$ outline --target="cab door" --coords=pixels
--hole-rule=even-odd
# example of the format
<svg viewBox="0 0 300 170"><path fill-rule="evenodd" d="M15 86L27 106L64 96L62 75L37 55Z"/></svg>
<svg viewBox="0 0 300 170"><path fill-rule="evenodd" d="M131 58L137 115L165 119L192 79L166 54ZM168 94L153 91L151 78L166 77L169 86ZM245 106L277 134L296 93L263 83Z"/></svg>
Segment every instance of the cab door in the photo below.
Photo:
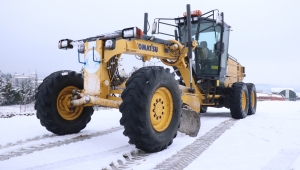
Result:
<svg viewBox="0 0 300 170"><path fill-rule="evenodd" d="M220 72L219 74L220 86L224 87L224 85L227 73L227 68L228 54L229 44L229 40L230 26L228 26L225 22L224 25L223 39L224 47L224 52L221 56L220 65Z"/></svg>

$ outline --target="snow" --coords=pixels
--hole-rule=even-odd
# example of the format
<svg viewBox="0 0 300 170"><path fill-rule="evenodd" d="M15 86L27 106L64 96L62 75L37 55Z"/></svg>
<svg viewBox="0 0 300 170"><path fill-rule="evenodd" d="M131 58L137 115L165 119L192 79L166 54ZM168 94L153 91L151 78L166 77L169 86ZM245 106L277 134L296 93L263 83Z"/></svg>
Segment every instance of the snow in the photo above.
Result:
<svg viewBox="0 0 300 170"><path fill-rule="evenodd" d="M31 116L21 116L19 106L12 106L8 107L0 107L0 116L5 110L20 114L10 118L0 118L0 164L1 169L73 169L111 169L110 164L118 165L118 160L126 164L126 160L123 155L130 155L131 152L137 152L137 149L132 145L128 144L128 138L122 134L123 130L116 130L116 131L84 140L55 147L45 149L20 156L12 157L6 160L1 160L1 156L19 149L62 141L88 135L120 126L119 121L121 115L117 109L103 109L95 111L91 121L84 130L77 134L58 136L53 134L40 125L39 121L35 115ZM258 103L257 113L244 119L238 121L211 145L196 159L184 169L226 169L230 170L239 169L300 169L300 133L298 132L300 128L300 101L262 101ZM158 164L175 154L186 146L190 144L210 130L224 121L231 119L228 109L209 108L207 113L201 115L201 128L197 137L193 138L181 133L175 138L173 144L163 151L145 156L141 161L131 165L130 169L152 169ZM27 110L32 111L32 106Z"/></svg>
<svg viewBox="0 0 300 170"><path fill-rule="evenodd" d="M7 117L11 117L17 115L31 115L35 114L35 111L33 107L33 104L29 104L29 105L27 104L26 106L24 105L5 106L0 106L0 118Z"/></svg>
<svg viewBox="0 0 300 170"><path fill-rule="evenodd" d="M232 170L235 169L259 169L271 166L273 166L268 162L279 156L281 151L287 151L300 153L300 133L298 133L300 126L299 122L300 120L300 102L285 102L281 101L267 102L258 102L258 113L255 115L239 121L229 130L224 133L213 145L186 169L193 169L197 168L202 169L209 167L209 169L220 169L220 165ZM283 169L287 169L290 167L286 167Z"/></svg>

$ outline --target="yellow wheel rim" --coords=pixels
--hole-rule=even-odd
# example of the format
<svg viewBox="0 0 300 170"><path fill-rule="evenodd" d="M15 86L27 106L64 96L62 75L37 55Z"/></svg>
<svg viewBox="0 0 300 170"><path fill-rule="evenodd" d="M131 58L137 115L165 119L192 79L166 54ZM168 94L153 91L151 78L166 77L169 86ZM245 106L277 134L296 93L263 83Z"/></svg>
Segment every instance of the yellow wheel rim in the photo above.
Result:
<svg viewBox="0 0 300 170"><path fill-rule="evenodd" d="M243 91L242 94L242 110L245 110L246 108L246 104L247 100L245 91Z"/></svg>
<svg viewBox="0 0 300 170"><path fill-rule="evenodd" d="M252 91L251 95L252 97L251 103L252 102L251 104L253 109L255 106L255 95L254 91Z"/></svg>
<svg viewBox="0 0 300 170"><path fill-rule="evenodd" d="M72 91L75 89L79 89L73 86L67 86L60 92L57 98L57 109L61 117L66 120L74 120L80 116L83 110L83 107L76 107L72 108L70 104L72 95Z"/></svg>
<svg viewBox="0 0 300 170"><path fill-rule="evenodd" d="M152 126L157 132L162 132L168 128L172 119L173 113L173 103L172 96L170 92L167 88L163 87L161 87L157 89L154 94L151 101L150 112L150 118Z"/></svg>

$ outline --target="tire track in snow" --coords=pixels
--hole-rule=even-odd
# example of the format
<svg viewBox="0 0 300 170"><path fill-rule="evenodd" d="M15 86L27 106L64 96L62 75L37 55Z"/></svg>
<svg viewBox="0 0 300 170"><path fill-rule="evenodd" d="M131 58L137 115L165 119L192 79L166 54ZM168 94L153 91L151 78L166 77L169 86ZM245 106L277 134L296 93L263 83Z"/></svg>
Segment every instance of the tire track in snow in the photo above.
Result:
<svg viewBox="0 0 300 170"><path fill-rule="evenodd" d="M215 141L227 130L239 120L234 119L230 119L223 122L217 126L213 128L202 136L194 141L194 142L182 149L177 153L164 161L157 165L154 169L164 170L175 169L182 169L186 167L193 161L198 157Z"/></svg>
<svg viewBox="0 0 300 170"><path fill-rule="evenodd" d="M0 161L3 161L9 159L13 157L21 156L25 154L29 154L37 151L41 151L47 149L64 145L77 142L86 140L91 138L100 136L115 132L123 129L123 126L118 126L120 127L115 127L110 129L94 133L89 134L85 134L76 136L69 139L65 139L61 141L52 142L45 144L36 145L30 146L9 152L0 154ZM35 141L48 138L55 137L56 135L48 136L47 136L39 138L32 138L32 140L27 140L23 142L23 144L28 142ZM16 142L17 143L11 143L6 145L5 147L20 145L20 143L22 144L22 142Z"/></svg>
<svg viewBox="0 0 300 170"><path fill-rule="evenodd" d="M46 135L38 136L34 137L23 140L22 139L17 141L18 142L11 143L13 142L6 143L8 144L1 146L3 145L0 145L0 149L4 149L19 145L22 145L30 142L37 141L45 139L53 138L58 136L59 135L51 134L44 134Z"/></svg>
<svg viewBox="0 0 300 170"><path fill-rule="evenodd" d="M124 163L123 161L119 159L117 162L112 162L109 166L111 167L108 169L106 168L101 169L104 170L111 170L109 169L115 170L127 169L135 166L146 160L146 157L150 155L152 153L147 153L141 150L136 150L123 154L123 156L126 161Z"/></svg>
<svg viewBox="0 0 300 170"><path fill-rule="evenodd" d="M126 144L126 145L116 148L109 150L107 150L92 154L78 157L60 161L58 162L48 164L38 165L40 166L30 167L23 170L27 170L32 169L38 170L53 169L59 168L60 169L64 169L64 168L74 164L79 163L86 162L97 161L101 160L103 156L121 154L119 155L120 158L125 158L127 154L122 154L119 153L124 153L122 152L129 153L136 152L138 151L134 150L129 151L131 146L130 144ZM122 162L122 160L118 160L118 163ZM112 165L113 163L109 164Z"/></svg>
<svg viewBox="0 0 300 170"><path fill-rule="evenodd" d="M198 157L216 140L227 130L239 120L234 119L230 119L221 123L197 139L192 143L179 151L178 153L174 155L157 165L154 169L161 169L165 170L174 169L182 169L189 165L190 163ZM137 150L130 153L124 154L123 157L125 158L126 162L119 160L110 164L110 169L115 170L129 169L143 163L151 153L145 153L145 152L141 150ZM105 168L101 170L109 170Z"/></svg>

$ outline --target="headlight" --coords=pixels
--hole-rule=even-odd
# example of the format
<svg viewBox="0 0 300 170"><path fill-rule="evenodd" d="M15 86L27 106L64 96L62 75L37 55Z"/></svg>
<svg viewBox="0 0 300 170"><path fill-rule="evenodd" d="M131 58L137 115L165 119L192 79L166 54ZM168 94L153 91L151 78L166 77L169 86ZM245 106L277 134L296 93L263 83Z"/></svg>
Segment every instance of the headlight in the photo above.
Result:
<svg viewBox="0 0 300 170"><path fill-rule="evenodd" d="M198 21L198 17L192 17L192 21Z"/></svg>
<svg viewBox="0 0 300 170"><path fill-rule="evenodd" d="M136 27L130 27L132 28L127 28L122 30L122 37L123 39L130 38L141 38L143 34L142 30Z"/></svg>
<svg viewBox="0 0 300 170"><path fill-rule="evenodd" d="M74 40L66 39L62 39L64 40L60 40L58 43L58 48L61 49L72 49L73 47L73 45L71 44L73 41Z"/></svg>
<svg viewBox="0 0 300 170"><path fill-rule="evenodd" d="M105 43L105 48L109 50L111 50L115 49L115 42L117 42L113 39L108 39L110 40L106 40Z"/></svg>

